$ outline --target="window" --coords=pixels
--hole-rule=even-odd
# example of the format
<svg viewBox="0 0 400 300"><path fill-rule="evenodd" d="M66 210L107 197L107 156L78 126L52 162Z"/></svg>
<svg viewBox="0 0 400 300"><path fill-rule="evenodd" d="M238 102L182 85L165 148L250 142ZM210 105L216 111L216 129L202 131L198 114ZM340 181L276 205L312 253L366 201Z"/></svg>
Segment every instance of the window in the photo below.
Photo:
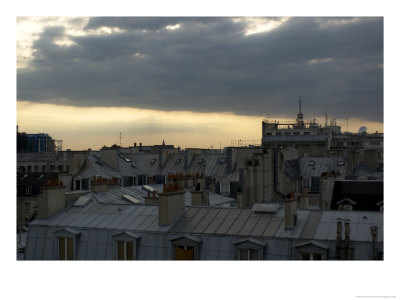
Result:
<svg viewBox="0 0 400 300"><path fill-rule="evenodd" d="M202 241L199 239L195 237L188 235L183 235L183 236L176 238L172 239L171 241L174 250L172 254L173 255L172 259L177 260L195 260L199 258L200 245Z"/></svg>
<svg viewBox="0 0 400 300"><path fill-rule="evenodd" d="M272 136L272 133L268 132L267 133L266 131L265 136Z"/></svg>
<svg viewBox="0 0 400 300"><path fill-rule="evenodd" d="M26 194L28 195L32 194L32 187L31 186L27 186L26 189Z"/></svg>
<svg viewBox="0 0 400 300"><path fill-rule="evenodd" d="M310 132L304 132L303 135L310 135Z"/></svg>
<svg viewBox="0 0 400 300"><path fill-rule="evenodd" d="M61 260L72 260L76 259L77 255L77 246L80 234L80 233L74 230L67 228L62 228L53 232L56 238L56 259Z"/></svg>
<svg viewBox="0 0 400 300"><path fill-rule="evenodd" d="M46 172L46 165L42 165L41 168L41 170L42 172Z"/></svg>
<svg viewBox="0 0 400 300"><path fill-rule="evenodd" d="M303 190L305 188L309 188L307 189L311 188L311 178L303 178L302 183Z"/></svg>
<svg viewBox="0 0 400 300"><path fill-rule="evenodd" d="M32 166L27 166L27 172L31 172L32 170Z"/></svg>
<svg viewBox="0 0 400 300"><path fill-rule="evenodd" d="M298 132L294 132L293 135L300 135L300 133Z"/></svg>
<svg viewBox="0 0 400 300"><path fill-rule="evenodd" d="M310 241L302 243L296 245L295 247L299 254L299 256L298 256L300 260L323 260L327 259L327 253L329 248L330 247L325 244L319 242L313 241Z"/></svg>
<svg viewBox="0 0 400 300"><path fill-rule="evenodd" d="M117 260L133 260L134 255L133 250L133 243L131 240L130 242L124 241L117 241Z"/></svg>
<svg viewBox="0 0 400 300"><path fill-rule="evenodd" d="M304 252L306 253L301 253L301 260L320 260L322 259L322 255L319 253L310 253Z"/></svg>
<svg viewBox="0 0 400 300"><path fill-rule="evenodd" d="M63 172L63 165L58 165L58 170L59 172Z"/></svg>
<svg viewBox="0 0 400 300"><path fill-rule="evenodd" d="M39 165L34 165L34 170L35 172L39 172Z"/></svg>
<svg viewBox="0 0 400 300"><path fill-rule="evenodd" d="M280 132L276 132L276 136L282 136L282 133Z"/></svg>
<svg viewBox="0 0 400 300"><path fill-rule="evenodd" d="M176 246L176 260L194 260L194 247L186 246Z"/></svg>
<svg viewBox="0 0 400 300"><path fill-rule="evenodd" d="M55 170L55 165L50 165L50 172L54 172Z"/></svg>
<svg viewBox="0 0 400 300"><path fill-rule="evenodd" d="M343 161L338 161L337 164L337 166L344 166L345 162Z"/></svg>
<svg viewBox="0 0 400 300"><path fill-rule="evenodd" d="M227 182L222 182L221 185L221 194L229 194L229 183Z"/></svg>
<svg viewBox="0 0 400 300"><path fill-rule="evenodd" d="M239 249L239 260L259 260L259 254L258 250L252 249Z"/></svg>
<svg viewBox="0 0 400 300"><path fill-rule="evenodd" d="M81 181L79 180L75 180L75 190L80 190L81 189L80 186Z"/></svg>
<svg viewBox="0 0 400 300"><path fill-rule="evenodd" d="M74 258L74 250L73 252L74 247L73 246L74 242L73 238L58 237L58 259L61 260L73 260Z"/></svg>
<svg viewBox="0 0 400 300"><path fill-rule="evenodd" d="M113 235L113 239L115 243L116 251L116 257L115 255L116 260L136 260L137 258L137 245L139 238L141 237L129 232L123 232Z"/></svg>
<svg viewBox="0 0 400 300"><path fill-rule="evenodd" d="M290 136L292 134L289 132L285 132L284 135L286 136Z"/></svg>
<svg viewBox="0 0 400 300"><path fill-rule="evenodd" d="M28 211L29 213L30 209L30 202L25 202L24 207L25 207L25 211Z"/></svg>
<svg viewBox="0 0 400 300"><path fill-rule="evenodd" d="M264 253L265 243L259 241L252 238L242 240L235 243L234 244L236 256L236 259L241 260L262 260L264 255Z"/></svg>

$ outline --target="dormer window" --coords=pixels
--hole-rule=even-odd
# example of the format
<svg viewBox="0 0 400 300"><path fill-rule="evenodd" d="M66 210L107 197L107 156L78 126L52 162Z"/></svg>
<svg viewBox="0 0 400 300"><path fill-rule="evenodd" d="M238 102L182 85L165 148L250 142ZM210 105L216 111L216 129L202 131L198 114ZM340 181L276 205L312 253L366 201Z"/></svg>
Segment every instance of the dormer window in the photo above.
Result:
<svg viewBox="0 0 400 300"><path fill-rule="evenodd" d="M296 245L295 247L299 254L299 259L302 260L323 260L327 259L327 256L329 248L328 246L319 242L313 241L310 241L302 243Z"/></svg>
<svg viewBox="0 0 400 300"><path fill-rule="evenodd" d="M176 238L172 239L171 242L173 246L174 251L173 252L173 259L178 260L195 260L199 259L199 253L200 245L202 241L199 239L195 237L187 235L183 235L183 236Z"/></svg>
<svg viewBox="0 0 400 300"><path fill-rule="evenodd" d="M77 245L80 235L80 233L74 230L67 228L62 228L64 229L60 229L53 232L56 236L57 246L56 245L57 253L57 259L60 260L72 260L76 259L77 255Z"/></svg>
<svg viewBox="0 0 400 300"><path fill-rule="evenodd" d="M241 240L235 243L234 243L236 259L241 260L262 260L264 256L264 253L265 243L259 241L251 238L243 240Z"/></svg>
<svg viewBox="0 0 400 300"><path fill-rule="evenodd" d="M122 232L114 235L113 234L113 239L115 243L116 250L115 251L115 259L118 260L136 260L137 258L137 243L140 238L140 236L134 234L129 232Z"/></svg>
<svg viewBox="0 0 400 300"><path fill-rule="evenodd" d="M344 166L345 162L343 161L338 161L337 164L337 166Z"/></svg>

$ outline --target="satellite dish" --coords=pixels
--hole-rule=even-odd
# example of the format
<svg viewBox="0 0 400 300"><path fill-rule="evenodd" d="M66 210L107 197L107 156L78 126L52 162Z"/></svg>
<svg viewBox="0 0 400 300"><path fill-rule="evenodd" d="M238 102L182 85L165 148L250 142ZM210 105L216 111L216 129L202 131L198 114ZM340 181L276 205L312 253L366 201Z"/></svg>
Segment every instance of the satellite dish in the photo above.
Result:
<svg viewBox="0 0 400 300"><path fill-rule="evenodd" d="M358 135L362 135L362 134L366 133L367 129L367 127L363 126L362 126L359 128Z"/></svg>

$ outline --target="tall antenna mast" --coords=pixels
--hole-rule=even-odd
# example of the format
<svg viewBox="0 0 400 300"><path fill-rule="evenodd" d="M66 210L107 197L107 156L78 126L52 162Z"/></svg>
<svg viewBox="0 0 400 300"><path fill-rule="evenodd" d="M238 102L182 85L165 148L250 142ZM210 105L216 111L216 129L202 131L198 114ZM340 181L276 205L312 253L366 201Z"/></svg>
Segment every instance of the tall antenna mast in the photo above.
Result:
<svg viewBox="0 0 400 300"><path fill-rule="evenodd" d="M122 146L122 141L121 143L122 137L121 131L120 133L119 142L120 146Z"/></svg>
<svg viewBox="0 0 400 300"><path fill-rule="evenodd" d="M325 127L327 127L328 123L328 118L327 114L326 101L325 104Z"/></svg>

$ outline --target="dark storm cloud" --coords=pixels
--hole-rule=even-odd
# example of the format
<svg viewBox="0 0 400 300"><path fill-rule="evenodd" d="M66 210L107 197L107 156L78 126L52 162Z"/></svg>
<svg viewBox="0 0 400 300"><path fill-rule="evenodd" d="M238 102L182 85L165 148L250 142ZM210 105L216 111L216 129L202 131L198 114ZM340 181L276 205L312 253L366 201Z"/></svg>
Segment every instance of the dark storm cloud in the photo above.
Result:
<svg viewBox="0 0 400 300"><path fill-rule="evenodd" d="M381 122L383 118L383 18L342 19L322 18L292 18L273 31L245 36L246 24L226 18L126 18L91 18L85 28L89 34L82 36L69 36L63 27L47 27L33 45L35 52L29 68L17 70L18 99L81 106L125 106L166 110L186 110L207 112L230 111L239 114L263 115L268 114L297 114L297 98L302 95L305 117L311 119L314 112L322 115L326 103L329 114L338 117L358 117ZM121 31L106 35L93 34L93 30L105 27L119 28ZM69 46L59 46L53 42L67 36L75 43ZM180 24L180 28L167 31L166 26Z"/></svg>

